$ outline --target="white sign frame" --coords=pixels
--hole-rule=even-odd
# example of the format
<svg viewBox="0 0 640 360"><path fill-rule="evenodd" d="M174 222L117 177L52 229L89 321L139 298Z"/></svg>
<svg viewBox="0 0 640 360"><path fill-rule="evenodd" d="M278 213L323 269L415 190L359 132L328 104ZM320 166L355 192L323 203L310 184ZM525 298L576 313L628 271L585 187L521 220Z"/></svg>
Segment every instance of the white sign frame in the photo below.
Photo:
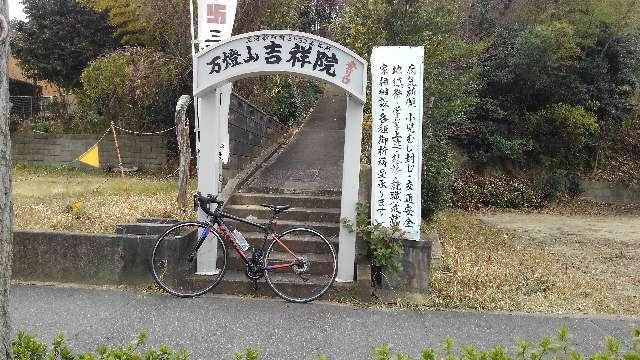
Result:
<svg viewBox="0 0 640 360"><path fill-rule="evenodd" d="M341 45L316 35L286 30L267 30L234 36L196 54L193 59L194 79L193 89L194 97L199 105L200 151L198 170L198 190L204 194L218 194L220 190L218 180L221 174L220 160L217 154L222 137L219 128L221 115L226 116L223 112L221 97L224 86L232 81L254 76L279 73L308 76L334 85L344 90L347 96L347 101L341 205L341 219L348 219L354 224L356 220L356 204L358 200L363 112L366 100L368 63L352 51ZM269 64L256 61L233 65L229 71L214 72L214 60L216 56L222 57L225 51L229 54L230 49L245 50L248 43L261 44L260 41L269 41L270 45L273 38L288 42L293 41L308 50L311 46L312 55L316 57L313 63L300 62L299 67L285 61ZM341 224L339 238L338 267L337 281L350 282L354 280L355 248L356 234ZM215 271L215 264L206 264L207 269L198 266L198 271ZM319 62L318 58L329 59L327 67ZM283 47L280 56L292 55ZM247 50L246 57L250 58L251 53ZM331 67L334 57L338 61ZM348 58L346 64L341 61ZM319 52L326 52L326 57Z"/></svg>

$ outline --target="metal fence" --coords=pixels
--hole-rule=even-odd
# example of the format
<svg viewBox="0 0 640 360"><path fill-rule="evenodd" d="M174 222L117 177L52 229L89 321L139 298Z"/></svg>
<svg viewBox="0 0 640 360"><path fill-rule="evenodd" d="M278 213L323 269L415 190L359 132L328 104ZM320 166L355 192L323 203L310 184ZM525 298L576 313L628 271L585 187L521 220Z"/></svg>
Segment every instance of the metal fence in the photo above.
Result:
<svg viewBox="0 0 640 360"><path fill-rule="evenodd" d="M10 96L10 102L11 106L10 113L15 116L21 119L26 119L42 113L46 113L50 111L53 97L49 96L38 97L28 96Z"/></svg>

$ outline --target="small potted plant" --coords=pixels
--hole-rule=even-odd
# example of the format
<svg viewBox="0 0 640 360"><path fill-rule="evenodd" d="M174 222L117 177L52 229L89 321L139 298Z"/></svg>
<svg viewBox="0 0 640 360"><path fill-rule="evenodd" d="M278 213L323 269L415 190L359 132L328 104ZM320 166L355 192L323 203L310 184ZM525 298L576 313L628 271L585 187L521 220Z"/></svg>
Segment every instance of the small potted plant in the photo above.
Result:
<svg viewBox="0 0 640 360"><path fill-rule="evenodd" d="M403 253L403 243L405 236L404 232L397 226L388 227L379 223L372 223L369 213L370 206L365 203L357 203L357 210L356 225L346 219L342 219L343 225L350 231L354 231L364 240L367 245L367 255L370 263L371 271L371 280L374 287L382 287L383 274L397 274L402 270L401 261Z"/></svg>

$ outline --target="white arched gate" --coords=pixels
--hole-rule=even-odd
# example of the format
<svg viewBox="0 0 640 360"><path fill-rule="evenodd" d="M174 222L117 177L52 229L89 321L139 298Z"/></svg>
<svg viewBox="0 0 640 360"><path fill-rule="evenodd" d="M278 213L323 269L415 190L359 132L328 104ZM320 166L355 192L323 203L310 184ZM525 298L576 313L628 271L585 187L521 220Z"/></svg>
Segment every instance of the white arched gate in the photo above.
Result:
<svg viewBox="0 0 640 360"><path fill-rule="evenodd" d="M223 87L233 81L254 76L278 73L305 75L338 86L346 92L347 101L341 205L341 217L355 222L359 183L363 109L366 100L367 78L367 62L350 50L334 42L311 34L290 31L268 30L235 36L194 56L194 95L198 108L200 145L198 163L198 190L204 194L218 194L220 190L221 161L218 153L223 131L219 131L221 123L226 125L228 113L222 101ZM338 270L337 280L346 282L354 280L355 242L355 233L350 232L341 225L339 237ZM206 256L199 257L198 272L215 271L215 247L209 244L201 250Z"/></svg>

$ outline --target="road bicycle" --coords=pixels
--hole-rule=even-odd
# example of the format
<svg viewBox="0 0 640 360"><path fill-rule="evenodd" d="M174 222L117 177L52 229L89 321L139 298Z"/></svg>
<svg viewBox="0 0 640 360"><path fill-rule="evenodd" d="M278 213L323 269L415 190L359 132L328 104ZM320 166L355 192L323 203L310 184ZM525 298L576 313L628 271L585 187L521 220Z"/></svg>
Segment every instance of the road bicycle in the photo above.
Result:
<svg viewBox="0 0 640 360"><path fill-rule="evenodd" d="M188 298L205 294L221 282L226 272L229 259L227 245L223 239L235 249L242 263L234 265L244 267L244 274L254 283L254 289L257 289L257 282L264 277L269 287L279 296L287 301L297 303L306 303L317 299L327 292L334 282L337 271L336 253L332 244L318 231L303 227L292 228L276 234L274 230L278 216L290 208L290 205L260 205L272 210L270 220L264 225L223 212L224 202L213 195L203 196L198 192L194 196L194 208L202 210L207 216L207 222L191 221L175 224L158 237L151 256L151 272L156 283L164 290L174 296ZM246 249L246 241L224 223L224 218L246 224L261 231L262 245L253 249ZM208 264L212 271L198 271L198 260ZM208 257L213 251L215 245L215 267ZM313 253L298 254L313 248ZM217 206L212 212L209 207L212 203Z"/></svg>

